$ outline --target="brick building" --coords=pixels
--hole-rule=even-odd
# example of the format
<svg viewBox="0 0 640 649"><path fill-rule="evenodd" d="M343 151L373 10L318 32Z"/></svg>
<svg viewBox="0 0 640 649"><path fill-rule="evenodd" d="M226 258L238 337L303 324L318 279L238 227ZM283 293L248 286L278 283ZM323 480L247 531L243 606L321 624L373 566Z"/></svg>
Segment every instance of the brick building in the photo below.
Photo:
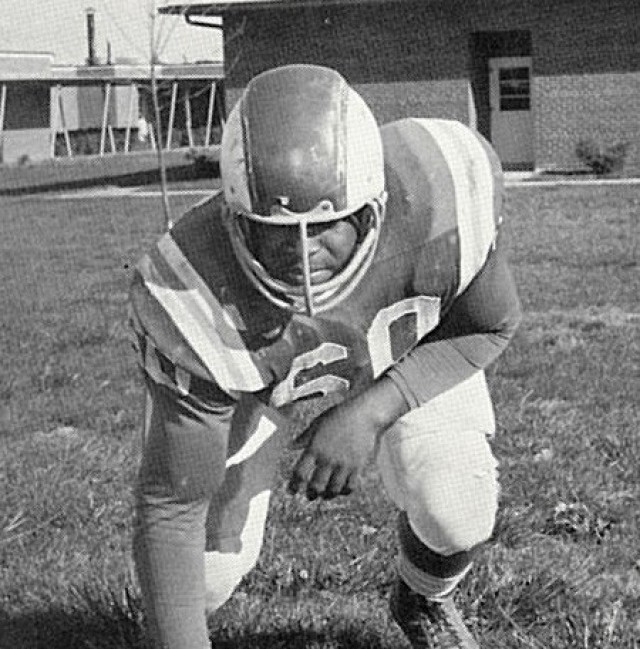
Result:
<svg viewBox="0 0 640 649"><path fill-rule="evenodd" d="M227 104L229 108L248 79L267 68L294 61L323 64L339 69L368 101L381 122L405 116L453 117L478 128L495 146L507 168L570 169L581 166L575 154L576 143L587 137L604 146L620 142L630 143L626 168L640 172L640 2L636 0L323 0L232 0L220 2L163 7L163 13L185 13L188 22L198 22L201 16L222 16Z"/></svg>

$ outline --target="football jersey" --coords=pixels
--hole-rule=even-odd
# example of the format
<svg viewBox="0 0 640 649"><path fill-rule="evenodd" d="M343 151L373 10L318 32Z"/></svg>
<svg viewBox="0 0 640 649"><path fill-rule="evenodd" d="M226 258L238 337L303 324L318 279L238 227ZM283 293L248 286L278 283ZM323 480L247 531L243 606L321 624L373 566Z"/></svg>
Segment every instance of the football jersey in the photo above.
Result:
<svg viewBox="0 0 640 649"><path fill-rule="evenodd" d="M496 245L503 189L500 165L494 152L481 137L459 122L433 119L405 119L382 126L388 199L386 213L372 265L347 300L312 317L277 308L255 289L234 257L229 231L224 222L224 200L221 194L208 198L186 213L138 264L132 287L132 319L141 366L152 380L184 395L191 395L211 403L233 404L243 393L262 393L276 408L310 397L321 397L363 387L393 367L440 330L442 324L473 281L481 272Z"/></svg>

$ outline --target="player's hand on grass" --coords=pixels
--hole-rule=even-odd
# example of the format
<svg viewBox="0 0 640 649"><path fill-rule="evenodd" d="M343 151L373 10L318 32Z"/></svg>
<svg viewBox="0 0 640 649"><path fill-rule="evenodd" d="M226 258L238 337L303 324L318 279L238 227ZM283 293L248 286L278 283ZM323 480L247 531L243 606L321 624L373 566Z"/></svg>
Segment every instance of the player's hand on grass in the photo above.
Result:
<svg viewBox="0 0 640 649"><path fill-rule="evenodd" d="M391 380L386 378L378 381L365 392L352 399L330 409L318 417L296 441L296 447L304 449L293 470L289 483L290 493L305 493L310 500L319 497L330 499L340 495L347 495L352 492L359 474L373 453L378 437L403 414L408 410L405 399Z"/></svg>

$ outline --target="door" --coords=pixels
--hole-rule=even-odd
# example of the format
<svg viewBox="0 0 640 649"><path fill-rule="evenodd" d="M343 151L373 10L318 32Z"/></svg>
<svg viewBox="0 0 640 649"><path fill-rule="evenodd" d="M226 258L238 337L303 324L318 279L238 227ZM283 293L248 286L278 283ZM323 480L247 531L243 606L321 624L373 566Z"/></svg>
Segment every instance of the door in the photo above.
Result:
<svg viewBox="0 0 640 649"><path fill-rule="evenodd" d="M532 166L534 161L533 140L533 124L531 108L531 57L501 57L489 59L491 119L491 141L503 164L523 167Z"/></svg>

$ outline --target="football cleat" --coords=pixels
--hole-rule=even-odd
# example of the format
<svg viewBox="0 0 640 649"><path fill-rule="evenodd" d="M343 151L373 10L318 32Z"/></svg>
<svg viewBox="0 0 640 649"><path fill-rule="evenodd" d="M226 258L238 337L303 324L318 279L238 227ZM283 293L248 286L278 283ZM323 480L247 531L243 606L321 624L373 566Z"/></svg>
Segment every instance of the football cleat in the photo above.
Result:
<svg viewBox="0 0 640 649"><path fill-rule="evenodd" d="M478 645L467 628L451 596L437 601L429 600L410 589L402 580L398 579L394 587L390 601L390 609L393 617L409 641L413 649L480 649Z"/></svg>

